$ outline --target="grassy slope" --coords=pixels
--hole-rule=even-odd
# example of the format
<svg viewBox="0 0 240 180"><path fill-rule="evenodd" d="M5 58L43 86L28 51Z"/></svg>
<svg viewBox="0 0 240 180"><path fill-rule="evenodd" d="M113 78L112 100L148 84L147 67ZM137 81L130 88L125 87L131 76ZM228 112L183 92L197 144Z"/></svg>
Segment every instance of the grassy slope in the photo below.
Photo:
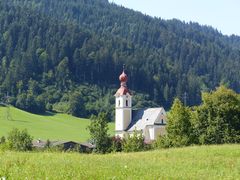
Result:
<svg viewBox="0 0 240 180"><path fill-rule="evenodd" d="M63 114L55 114L37 115L25 112L18 109L12 107L10 108L11 120L7 120L7 108L3 107L0 107L0 136L6 135L13 128L17 128L22 129L27 128L30 134L36 139L41 138L41 139L60 140L73 140L82 142L87 140L89 138L89 134L86 128L89 125L90 121L86 119L82 119L74 117L69 115ZM111 135L113 133L114 126L112 122L109 126Z"/></svg>
<svg viewBox="0 0 240 180"><path fill-rule="evenodd" d="M65 179L240 179L240 145L225 145L221 146L212 146L192 147L175 149L151 151L147 152L124 154L126 153L102 155L88 155L73 153L26 153L4 152L0 152L0 160L1 164L0 169L0 177L4 176L10 179L37 179Z"/></svg>

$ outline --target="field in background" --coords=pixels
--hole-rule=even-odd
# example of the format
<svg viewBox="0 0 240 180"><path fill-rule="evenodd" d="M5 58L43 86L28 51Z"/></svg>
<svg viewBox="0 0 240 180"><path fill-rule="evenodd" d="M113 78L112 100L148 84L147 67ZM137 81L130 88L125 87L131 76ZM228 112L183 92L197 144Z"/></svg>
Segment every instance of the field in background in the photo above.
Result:
<svg viewBox="0 0 240 180"><path fill-rule="evenodd" d="M92 179L240 179L240 145L223 145L221 146L212 146L192 147L173 149L160 150L136 153L122 153L102 155L91 154L89 155L74 153L28 153L6 152L0 152L0 160L1 164L0 169L0 177L3 176L9 179Z"/></svg>
<svg viewBox="0 0 240 180"><path fill-rule="evenodd" d="M40 139L44 140L48 139L53 140L72 140L82 142L89 140L89 135L88 130L86 130L87 126L90 124L90 120L86 119L77 118L69 115L63 114L47 113L44 115L39 115L33 114L17 109L13 107L8 108L0 106L0 136L6 136L8 132L15 128L23 129L26 128L31 135L36 139ZM110 131L108 132L113 135L114 128L114 124L110 122L109 127Z"/></svg>

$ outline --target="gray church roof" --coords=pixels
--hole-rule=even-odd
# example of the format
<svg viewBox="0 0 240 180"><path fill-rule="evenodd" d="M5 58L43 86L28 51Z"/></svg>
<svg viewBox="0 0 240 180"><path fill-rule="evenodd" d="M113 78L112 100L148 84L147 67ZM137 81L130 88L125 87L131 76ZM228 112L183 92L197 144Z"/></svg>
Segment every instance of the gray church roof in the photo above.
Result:
<svg viewBox="0 0 240 180"><path fill-rule="evenodd" d="M132 121L127 129L127 131L142 130L147 126L151 126L155 124L157 119L161 113L165 113L165 110L162 108L149 108L147 109L133 110L132 113Z"/></svg>

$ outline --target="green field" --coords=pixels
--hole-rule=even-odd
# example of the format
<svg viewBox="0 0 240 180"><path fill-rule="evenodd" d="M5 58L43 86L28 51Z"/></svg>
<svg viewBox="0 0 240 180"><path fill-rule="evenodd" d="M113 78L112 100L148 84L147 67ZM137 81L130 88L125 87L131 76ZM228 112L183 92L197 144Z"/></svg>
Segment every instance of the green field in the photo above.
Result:
<svg viewBox="0 0 240 180"><path fill-rule="evenodd" d="M69 153L27 153L5 152L0 152L0 177L3 176L9 179L95 179L151 179L220 179L240 179L240 145L224 145L220 146L213 146L191 147L175 149L160 150L136 153L121 153L104 155Z"/></svg>
<svg viewBox="0 0 240 180"><path fill-rule="evenodd" d="M15 128L23 129L26 128L32 136L36 139L40 138L40 139L44 140L48 139L53 140L72 140L82 142L89 140L89 134L86 128L90 122L88 119L83 119L74 117L69 115L63 114L46 113L45 115L37 115L26 112L12 107L9 109L5 107L0 107L0 136L6 136L8 132ZM109 127L110 131L108 132L113 135L114 124L110 122Z"/></svg>

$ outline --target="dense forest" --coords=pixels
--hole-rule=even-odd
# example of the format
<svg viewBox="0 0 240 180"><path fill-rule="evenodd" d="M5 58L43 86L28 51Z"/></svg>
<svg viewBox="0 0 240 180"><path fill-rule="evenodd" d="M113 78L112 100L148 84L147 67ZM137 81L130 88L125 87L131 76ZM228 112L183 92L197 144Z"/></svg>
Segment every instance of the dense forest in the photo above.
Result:
<svg viewBox="0 0 240 180"><path fill-rule="evenodd" d="M195 105L201 102L201 91L208 91L222 84L240 92L240 36L225 36L211 27L201 26L196 23L185 23L178 20L163 20L159 18L154 18L110 3L106 0L1 0L0 5L0 98L13 105L31 112L40 113L46 110L53 110L61 112L67 112L77 116L85 117L103 111L108 112L109 118L113 116L114 93L119 85L118 77L125 63L129 78L129 88L134 91L135 108L160 105L169 108L175 96L182 99L185 92L187 93L187 105Z"/></svg>

